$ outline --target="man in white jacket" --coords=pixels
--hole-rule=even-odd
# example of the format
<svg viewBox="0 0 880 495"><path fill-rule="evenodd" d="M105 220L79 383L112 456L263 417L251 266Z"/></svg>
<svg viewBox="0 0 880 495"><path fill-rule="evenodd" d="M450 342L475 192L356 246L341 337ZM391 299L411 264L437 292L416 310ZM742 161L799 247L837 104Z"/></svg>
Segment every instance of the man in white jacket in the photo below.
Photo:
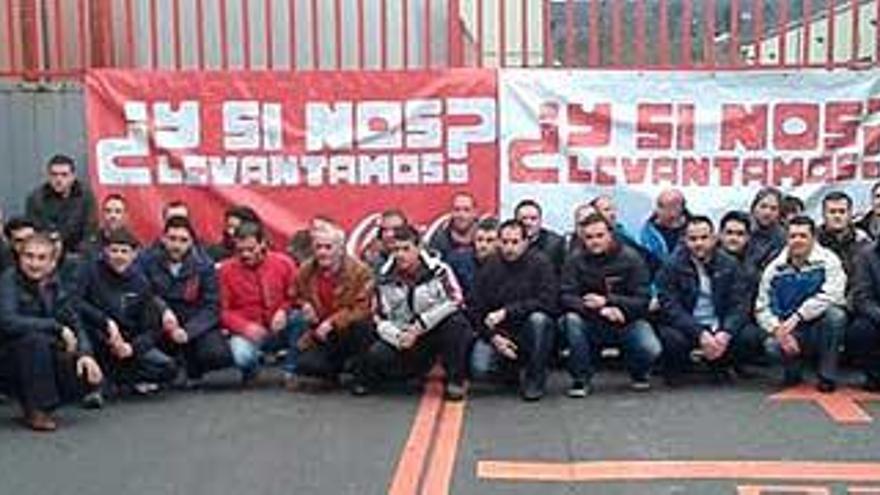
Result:
<svg viewBox="0 0 880 495"><path fill-rule="evenodd" d="M438 356L442 359L446 373L446 395L448 400L461 400L464 395L464 381L467 358L472 332L470 325L461 308L463 299L460 287L451 268L436 256L422 249L419 233L411 225L394 228L392 247L392 261L383 268L377 283L377 302L376 329L380 339L371 346L356 373L353 394L363 395L382 380L394 376L400 377L426 374Z"/></svg>
<svg viewBox="0 0 880 495"><path fill-rule="evenodd" d="M818 357L817 388L820 392L829 393L835 391L839 348L847 322L845 303L846 276L840 260L834 253L816 243L816 225L809 217L799 216L788 222L786 247L765 269L762 276L755 307L757 322L768 333L767 348L768 353L781 359L785 367L785 386L791 386L802 382L802 367L804 358Z"/></svg>

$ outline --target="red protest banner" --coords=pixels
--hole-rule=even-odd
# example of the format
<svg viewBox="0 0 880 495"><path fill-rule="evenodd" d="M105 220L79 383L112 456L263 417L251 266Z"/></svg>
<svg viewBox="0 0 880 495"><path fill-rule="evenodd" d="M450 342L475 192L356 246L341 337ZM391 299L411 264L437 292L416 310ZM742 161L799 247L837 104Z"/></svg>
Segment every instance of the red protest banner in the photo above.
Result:
<svg viewBox="0 0 880 495"><path fill-rule="evenodd" d="M482 211L495 212L498 199L496 112L496 71L468 70L397 72L156 72L117 70L92 70L86 77L86 96L91 183L99 199L116 191L129 198L132 224L139 235L146 239L158 234L162 205L173 200L185 200L204 238L219 238L225 206L244 203L256 209L274 234L287 237L316 215L327 215L362 236L370 235L370 224L381 210L392 207L403 209L415 223L429 224L445 211L453 191L465 190L474 194Z"/></svg>

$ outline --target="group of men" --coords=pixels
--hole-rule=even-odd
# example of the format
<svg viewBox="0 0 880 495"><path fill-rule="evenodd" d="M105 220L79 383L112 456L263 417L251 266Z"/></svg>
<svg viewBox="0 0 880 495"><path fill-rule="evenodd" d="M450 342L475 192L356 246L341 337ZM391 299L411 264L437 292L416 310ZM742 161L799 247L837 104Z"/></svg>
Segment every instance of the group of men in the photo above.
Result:
<svg viewBox="0 0 880 495"><path fill-rule="evenodd" d="M524 199L508 221L479 217L476 198L465 192L453 195L448 222L426 240L401 210L383 212L375 241L356 256L346 252L346 233L333 219L318 217L292 241L290 254L273 247L258 213L244 205L226 210L223 238L214 246L200 241L185 203L175 201L163 209L163 233L154 243L143 246L128 228L126 198L115 194L102 199L99 223L93 198L76 178L74 161L60 154L48 161L48 181L29 197L25 216L6 221L0 249L0 388L21 403L27 427L50 432L57 426L51 412L62 403L81 399L87 407L101 407L107 394L152 394L167 385L196 386L207 372L236 367L246 385L254 380L268 361L279 360L285 386L293 390L345 380L354 395L365 395L391 379L425 376L439 361L445 373L447 400L462 400L467 380L495 379L516 385L525 401L543 397L549 367L560 360L571 374L569 397L587 397L603 350L618 349L634 390L649 390L655 367L674 386L699 362L721 380L769 358L782 360L787 386L803 380L802 364L816 359L819 391L834 392L841 347L865 371L865 388L880 390L880 247L873 240L880 232L880 186L874 187L872 211L855 223L851 198L840 191L824 196L822 225L796 211L803 206L770 187L757 193L750 210L724 214L717 231L711 218L690 213L680 190L663 191L639 235L632 235L618 221L613 197L601 195L575 209L573 231L567 238L543 226L541 204Z"/></svg>

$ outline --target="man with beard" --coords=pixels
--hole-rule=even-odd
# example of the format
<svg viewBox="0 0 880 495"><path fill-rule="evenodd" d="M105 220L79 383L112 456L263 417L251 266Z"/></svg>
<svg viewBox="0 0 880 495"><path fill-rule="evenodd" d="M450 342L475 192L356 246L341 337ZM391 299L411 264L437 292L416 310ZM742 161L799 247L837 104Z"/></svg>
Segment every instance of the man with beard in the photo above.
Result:
<svg viewBox="0 0 880 495"><path fill-rule="evenodd" d="M603 215L597 213L589 216L581 221L578 232L584 247L567 259L563 272L560 301L564 314L562 318L562 333L569 346L568 368L573 381L568 393L571 398L585 397L592 392L591 380L594 373L593 359L604 346L621 345L634 390L641 391L650 389L650 369L661 353L660 343L646 319L650 297L650 275L646 263L636 251L616 240L611 226Z"/></svg>
<svg viewBox="0 0 880 495"><path fill-rule="evenodd" d="M127 229L118 229L109 233L100 257L87 263L81 276L82 314L96 348L96 354L114 384L131 389L138 394L147 395L158 391L161 384L168 383L176 376L177 370L174 360L158 347L162 332L161 321L167 320L170 312L161 300L156 298L147 279L135 263L139 245L135 237ZM98 408L101 399L94 397L89 404Z"/></svg>
<svg viewBox="0 0 880 495"><path fill-rule="evenodd" d="M474 252L474 238L477 222L476 199L468 192L459 192L454 195L452 199L450 218L446 225L434 233L429 242L429 248L438 252L442 260L451 267L466 297L470 294L476 270Z"/></svg>
<svg viewBox="0 0 880 495"><path fill-rule="evenodd" d="M54 244L43 234L35 234L24 241L16 269L8 270L0 277L0 380L9 386L8 392L17 399L23 409L25 425L36 431L54 431L58 426L50 412L62 403L74 401L100 385L103 375L99 365L91 356L91 346L77 311L74 293L62 286L53 274Z"/></svg>
<svg viewBox="0 0 880 495"><path fill-rule="evenodd" d="M477 273L470 312L480 338L474 345L471 363L475 380L496 375L519 377L520 394L525 401L539 401L544 395L548 362L553 348L555 326L553 318L556 308L558 290L556 272L548 260L539 250L530 249L526 227L517 220L507 220L499 226L500 254L487 260Z"/></svg>
<svg viewBox="0 0 880 495"><path fill-rule="evenodd" d="M194 229L189 220L183 217L170 217L166 223L160 241L145 251L138 259L138 263L149 283L152 291L167 308L162 320L162 333L160 348L183 364L189 384L197 384L205 373L232 366L232 355L227 341L220 330L219 307L219 284L213 261L204 255L202 251L195 248L197 237Z"/></svg>
<svg viewBox="0 0 880 495"><path fill-rule="evenodd" d="M779 189L772 187L760 189L753 200L750 210L752 217L752 230L748 247L747 258L751 264L761 271L776 257L785 246L786 242L786 234L781 217L781 208L783 195Z"/></svg>
<svg viewBox="0 0 880 495"><path fill-rule="evenodd" d="M127 202L121 194L113 193L104 198L101 207L101 217L98 230L89 240L86 250L86 254L93 256L99 256L103 248L109 233L115 229L128 228L128 207Z"/></svg>

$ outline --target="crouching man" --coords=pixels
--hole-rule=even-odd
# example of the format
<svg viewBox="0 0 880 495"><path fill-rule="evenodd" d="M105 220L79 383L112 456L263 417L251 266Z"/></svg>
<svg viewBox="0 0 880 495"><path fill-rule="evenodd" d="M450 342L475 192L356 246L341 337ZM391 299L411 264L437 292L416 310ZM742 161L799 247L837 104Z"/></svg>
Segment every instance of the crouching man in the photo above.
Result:
<svg viewBox="0 0 880 495"><path fill-rule="evenodd" d="M358 394L367 392L369 388L396 372L402 376L423 375L429 371L436 357L441 357L446 373L446 395L449 400L462 400L464 396L464 378L472 331L468 321L461 309L463 297L452 268L422 249L418 232L411 226L395 228L392 249L393 262L381 272L377 288L378 300L377 331L381 339L372 345L365 357L353 391Z"/></svg>
<svg viewBox="0 0 880 495"><path fill-rule="evenodd" d="M7 392L18 400L23 410L25 425L36 431L53 431L58 427L50 412L63 403L76 401L99 386L102 380L102 370L91 355L90 341L83 329L73 295L61 284L52 270L55 256L52 240L42 234L37 234L24 241L16 269L7 270L0 278L0 382L6 385Z"/></svg>
<svg viewBox="0 0 880 495"><path fill-rule="evenodd" d="M161 331L161 320L167 308L155 298L148 281L134 261L137 257L139 242L127 229L116 229L109 233L100 257L88 262L81 275L82 305L83 319L88 326L96 347L96 353L113 384L142 395L150 394L159 390L160 386L173 380L177 372L176 364L172 358L158 347ZM92 397L88 405L100 406L100 398Z"/></svg>

